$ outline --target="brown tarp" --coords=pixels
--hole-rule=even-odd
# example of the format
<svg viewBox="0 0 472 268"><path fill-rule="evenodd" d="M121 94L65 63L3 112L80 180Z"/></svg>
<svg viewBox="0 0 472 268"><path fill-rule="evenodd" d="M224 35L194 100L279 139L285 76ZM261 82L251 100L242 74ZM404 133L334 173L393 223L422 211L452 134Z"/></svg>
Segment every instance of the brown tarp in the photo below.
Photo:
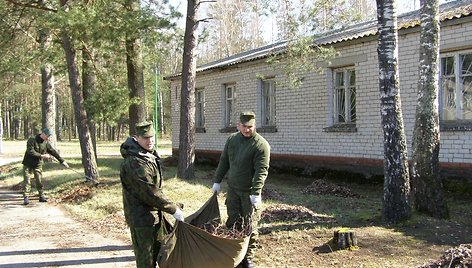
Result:
<svg viewBox="0 0 472 268"><path fill-rule="evenodd" d="M214 194L198 211L186 218L186 222L177 222L173 230L168 236L164 238L158 257L158 263L160 268L209 268L211 267L224 268L236 267L243 259L247 250L249 240L248 236L243 239L234 239L222 238L211 234L195 226L202 226L210 222L215 221L221 222L219 208L216 194Z"/></svg>

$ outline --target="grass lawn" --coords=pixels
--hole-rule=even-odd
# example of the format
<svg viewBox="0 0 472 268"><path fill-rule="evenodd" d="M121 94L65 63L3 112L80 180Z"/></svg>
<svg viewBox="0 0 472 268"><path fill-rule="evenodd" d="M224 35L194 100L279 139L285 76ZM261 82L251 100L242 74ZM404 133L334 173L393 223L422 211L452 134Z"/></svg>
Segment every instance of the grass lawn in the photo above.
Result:
<svg viewBox="0 0 472 268"><path fill-rule="evenodd" d="M381 220L382 196L383 184L369 184L349 181L338 174L332 173L324 178L306 177L271 170L263 194L263 219L261 223L260 248L255 261L258 267L418 267L432 260L438 260L447 249L472 242L472 194L468 192L447 191L447 199L452 217L448 220L437 220L415 212L409 221L394 225L386 225ZM121 186L119 178L119 167L121 160L119 153L119 142L107 143L98 143L98 161L101 185L95 187L85 182L81 163L79 142L60 142L57 146L73 170L64 168L57 163L46 163L44 170L44 182L47 193L55 202L64 207L78 220L85 221L96 230L126 239L130 239L122 211ZM184 212L187 216L197 210L211 195L212 177L216 166L196 166L197 179L190 181L186 181L176 178L176 162L164 160L164 192L174 200L185 205ZM359 248L355 250L332 250L327 243L333 236L333 232L342 227L350 228L356 234ZM17 162L0 167L0 179L15 188L21 180L21 164ZM4 151L2 157L20 157L24 154L25 141L3 141ZM223 192L218 196L222 215L226 215L224 204L225 183L223 183ZM170 149L170 142L162 140L163 148Z"/></svg>

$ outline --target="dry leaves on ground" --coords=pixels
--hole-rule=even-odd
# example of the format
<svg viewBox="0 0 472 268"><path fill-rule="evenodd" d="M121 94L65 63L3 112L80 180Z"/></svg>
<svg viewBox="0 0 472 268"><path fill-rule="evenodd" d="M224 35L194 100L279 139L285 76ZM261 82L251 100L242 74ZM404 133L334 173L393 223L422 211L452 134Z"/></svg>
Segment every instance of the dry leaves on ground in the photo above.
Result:
<svg viewBox="0 0 472 268"><path fill-rule="evenodd" d="M266 222L289 221L305 221L318 222L319 218L313 211L303 206L297 206L281 204L273 204L264 209L261 215L261 219Z"/></svg>
<svg viewBox="0 0 472 268"><path fill-rule="evenodd" d="M429 263L417 268L468 268L472 267L472 244L462 244L458 247L448 249L440 259Z"/></svg>
<svg viewBox="0 0 472 268"><path fill-rule="evenodd" d="M262 194L261 194L264 199L270 199L272 200L281 201L285 199L285 195L281 194L275 190L271 189L267 188L269 187L264 187L262 190Z"/></svg>
<svg viewBox="0 0 472 268"><path fill-rule="evenodd" d="M88 186L82 186L80 187L76 187L70 190L63 193L57 198L54 199L54 201L59 203L62 202L71 202L71 201L75 202L79 202L85 200L90 199L94 193L94 188L92 188Z"/></svg>
<svg viewBox="0 0 472 268"><path fill-rule="evenodd" d="M319 180L316 180L310 185L302 190L303 195L304 194L311 194L328 195L332 195L340 197L345 197L361 198L361 196L360 195L355 193L350 189L344 186L333 183L322 179L317 179Z"/></svg>

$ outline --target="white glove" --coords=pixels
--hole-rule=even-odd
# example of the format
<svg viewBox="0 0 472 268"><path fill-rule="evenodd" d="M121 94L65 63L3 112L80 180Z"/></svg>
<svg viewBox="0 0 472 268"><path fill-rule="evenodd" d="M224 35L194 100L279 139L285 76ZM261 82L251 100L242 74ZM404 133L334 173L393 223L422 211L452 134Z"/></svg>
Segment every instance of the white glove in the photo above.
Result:
<svg viewBox="0 0 472 268"><path fill-rule="evenodd" d="M255 206L260 206L258 205L262 204L262 200L261 195L251 195L249 196L250 198L251 203Z"/></svg>
<svg viewBox="0 0 472 268"><path fill-rule="evenodd" d="M221 184L219 183L214 183L212 187L213 192L219 193L221 190Z"/></svg>
<svg viewBox="0 0 472 268"><path fill-rule="evenodd" d="M62 161L62 165L67 168L69 168L69 167L68 163L64 161L63 163Z"/></svg>
<svg viewBox="0 0 472 268"><path fill-rule="evenodd" d="M184 218L182 210L180 210L179 207L173 215L174 218L178 221L184 221Z"/></svg>

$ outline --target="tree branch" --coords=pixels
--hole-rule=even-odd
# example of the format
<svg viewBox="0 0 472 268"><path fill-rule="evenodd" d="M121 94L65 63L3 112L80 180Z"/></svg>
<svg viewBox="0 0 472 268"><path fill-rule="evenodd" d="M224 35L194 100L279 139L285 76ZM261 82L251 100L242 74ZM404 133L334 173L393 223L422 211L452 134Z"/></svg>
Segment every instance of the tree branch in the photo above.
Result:
<svg viewBox="0 0 472 268"><path fill-rule="evenodd" d="M57 10L46 7L41 5L37 2L29 3L24 3L18 2L14 0L5 0L8 2L16 6L31 8L33 8L46 11L57 12Z"/></svg>

